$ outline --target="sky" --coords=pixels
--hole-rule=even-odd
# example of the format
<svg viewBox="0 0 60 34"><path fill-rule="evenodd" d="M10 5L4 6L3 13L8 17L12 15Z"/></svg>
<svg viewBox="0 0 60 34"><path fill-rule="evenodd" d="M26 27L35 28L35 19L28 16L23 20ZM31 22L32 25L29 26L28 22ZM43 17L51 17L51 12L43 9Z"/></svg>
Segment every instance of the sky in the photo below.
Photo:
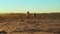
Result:
<svg viewBox="0 0 60 34"><path fill-rule="evenodd" d="M32 13L47 13L60 12L60 0L0 0L0 13L26 13L28 11Z"/></svg>

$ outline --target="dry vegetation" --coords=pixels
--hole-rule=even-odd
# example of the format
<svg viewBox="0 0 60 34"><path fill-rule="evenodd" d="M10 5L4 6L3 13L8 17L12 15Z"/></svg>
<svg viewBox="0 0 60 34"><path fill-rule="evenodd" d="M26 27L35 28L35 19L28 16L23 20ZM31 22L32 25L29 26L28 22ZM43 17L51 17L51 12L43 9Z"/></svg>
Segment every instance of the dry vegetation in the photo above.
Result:
<svg viewBox="0 0 60 34"><path fill-rule="evenodd" d="M21 14L23 13L19 14L15 14L11 13L13 14L8 14L0 15L0 31L6 31L7 33L8 34L60 34L60 13L52 13L48 14L50 13L46 14L48 13L42 14L36 14L36 17L33 17L33 14L30 14L28 19L26 15L27 14Z"/></svg>

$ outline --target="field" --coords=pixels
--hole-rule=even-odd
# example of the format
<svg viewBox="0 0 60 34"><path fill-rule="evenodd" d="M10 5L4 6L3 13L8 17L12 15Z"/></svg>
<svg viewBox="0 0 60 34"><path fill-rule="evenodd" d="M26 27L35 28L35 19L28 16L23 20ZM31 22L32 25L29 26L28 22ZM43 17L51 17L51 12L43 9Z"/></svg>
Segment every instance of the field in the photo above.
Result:
<svg viewBox="0 0 60 34"><path fill-rule="evenodd" d="M60 34L60 13L49 13L51 14L47 13L41 14L36 14L35 18L33 15L34 14L29 14L29 17L26 16L26 14L19 13L21 14L17 13L19 14L15 14L11 13L13 14L4 14L0 15L0 32L4 31L8 33L6 34Z"/></svg>

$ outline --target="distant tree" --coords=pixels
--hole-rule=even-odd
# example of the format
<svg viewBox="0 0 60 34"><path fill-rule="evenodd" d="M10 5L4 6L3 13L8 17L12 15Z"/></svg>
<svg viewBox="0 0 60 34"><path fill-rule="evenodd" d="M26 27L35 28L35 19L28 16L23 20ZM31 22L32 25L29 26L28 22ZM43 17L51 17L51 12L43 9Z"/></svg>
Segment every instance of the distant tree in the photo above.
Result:
<svg viewBox="0 0 60 34"><path fill-rule="evenodd" d="M28 10L26 15L27 17L28 19L30 15L29 11Z"/></svg>
<svg viewBox="0 0 60 34"><path fill-rule="evenodd" d="M36 17L36 13L35 14L34 12L33 17Z"/></svg>

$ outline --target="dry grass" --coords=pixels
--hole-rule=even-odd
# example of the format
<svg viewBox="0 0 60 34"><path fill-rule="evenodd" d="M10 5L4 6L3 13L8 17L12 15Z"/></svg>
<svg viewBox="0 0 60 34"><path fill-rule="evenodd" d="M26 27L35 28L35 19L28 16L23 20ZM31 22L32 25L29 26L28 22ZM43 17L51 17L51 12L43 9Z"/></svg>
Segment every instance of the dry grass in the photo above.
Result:
<svg viewBox="0 0 60 34"><path fill-rule="evenodd" d="M1 16L3 15L0 15L0 31L5 30L5 31L10 33L13 34L50 34L59 33L60 34L59 31L60 33L60 18L59 20L60 16L59 17L60 14L41 14L37 14L37 17L33 18L32 15L33 17L32 13L30 17L32 17L28 19L25 14L4 14L6 15ZM50 20L50 18L51 18L51 19Z"/></svg>

